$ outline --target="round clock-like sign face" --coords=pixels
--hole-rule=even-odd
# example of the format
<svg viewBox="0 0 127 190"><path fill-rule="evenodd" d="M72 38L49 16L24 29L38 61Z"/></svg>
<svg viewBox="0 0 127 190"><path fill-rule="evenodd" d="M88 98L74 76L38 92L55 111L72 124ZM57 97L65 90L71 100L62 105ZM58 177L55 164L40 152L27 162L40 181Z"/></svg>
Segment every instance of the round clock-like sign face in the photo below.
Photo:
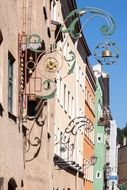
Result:
<svg viewBox="0 0 127 190"><path fill-rule="evenodd" d="M56 59L52 57L48 58L45 60L45 69L50 72L53 72L57 70L59 65Z"/></svg>

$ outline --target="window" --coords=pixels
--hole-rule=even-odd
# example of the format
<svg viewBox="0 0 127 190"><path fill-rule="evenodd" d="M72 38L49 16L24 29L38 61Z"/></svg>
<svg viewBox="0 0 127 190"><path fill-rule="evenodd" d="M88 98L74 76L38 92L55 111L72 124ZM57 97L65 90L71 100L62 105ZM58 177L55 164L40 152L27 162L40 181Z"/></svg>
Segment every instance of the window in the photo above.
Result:
<svg viewBox="0 0 127 190"><path fill-rule="evenodd" d="M0 190L3 190L4 189L3 185L4 187L4 178L2 177L0 177Z"/></svg>
<svg viewBox="0 0 127 190"><path fill-rule="evenodd" d="M8 183L8 190L15 190L17 188L17 184L13 178L10 178L9 182Z"/></svg>
<svg viewBox="0 0 127 190"><path fill-rule="evenodd" d="M101 178L101 172L99 171L97 171L96 176L96 178Z"/></svg>
<svg viewBox="0 0 127 190"><path fill-rule="evenodd" d="M60 104L63 108L64 101L63 92L64 94L63 90L64 91L63 83L61 79L60 81Z"/></svg>
<svg viewBox="0 0 127 190"><path fill-rule="evenodd" d="M36 108L37 104L36 101L34 101L28 100L27 109L27 114L29 117L33 117L36 116Z"/></svg>
<svg viewBox="0 0 127 190"><path fill-rule="evenodd" d="M3 40L3 36L1 30L0 31L0 46Z"/></svg>
<svg viewBox="0 0 127 190"><path fill-rule="evenodd" d="M92 106L92 98L90 94L89 101L89 105L91 109Z"/></svg>
<svg viewBox="0 0 127 190"><path fill-rule="evenodd" d="M56 80L57 82L57 98L60 102L60 97L61 93L60 95L61 89L61 80L59 75L58 75Z"/></svg>
<svg viewBox="0 0 127 190"><path fill-rule="evenodd" d="M8 112L12 113L13 111L13 64L15 60L13 56L9 51L8 53Z"/></svg>
<svg viewBox="0 0 127 190"><path fill-rule="evenodd" d="M53 0L51 3L51 20L52 20L56 21L57 19L56 20L57 16L56 13L57 13L56 9L57 11L57 6L55 1Z"/></svg>
<svg viewBox="0 0 127 190"><path fill-rule="evenodd" d="M82 88L82 71L80 66L79 68L79 83Z"/></svg>
<svg viewBox="0 0 127 190"><path fill-rule="evenodd" d="M83 72L82 74L82 87L83 93L85 90L85 76Z"/></svg>
<svg viewBox="0 0 127 190"><path fill-rule="evenodd" d="M43 101L42 101L38 98L36 98L36 96L34 94L32 95L33 94L29 95L27 103L27 113L28 117L35 117L39 110L39 108L43 105ZM30 97L35 97L33 99Z"/></svg>
<svg viewBox="0 0 127 190"><path fill-rule="evenodd" d="M87 102L87 87L85 87L85 99Z"/></svg>
<svg viewBox="0 0 127 190"><path fill-rule="evenodd" d="M75 107L74 103L75 105L74 101L74 97L72 95L71 104L71 110L72 108L71 113L71 117L74 118L75 114Z"/></svg>
<svg viewBox="0 0 127 190"><path fill-rule="evenodd" d="M63 106L66 111L66 107L65 109L66 105L66 85L64 83L64 98L63 96L64 100L64 103L63 101L64 105Z"/></svg>
<svg viewBox="0 0 127 190"><path fill-rule="evenodd" d="M98 133L97 136L97 142L99 143L103 143L103 133Z"/></svg>
<svg viewBox="0 0 127 190"><path fill-rule="evenodd" d="M43 7L43 12L45 20L47 20L47 14L46 9L47 8Z"/></svg>
<svg viewBox="0 0 127 190"><path fill-rule="evenodd" d="M68 99L67 97L68 101L67 99L68 105L68 113L70 113L70 91L68 91Z"/></svg>
<svg viewBox="0 0 127 190"><path fill-rule="evenodd" d="M2 52L4 52L3 43L2 44L3 38L2 33L0 29L0 103L2 103L3 97L3 91L4 79L3 64L4 61L3 58L4 53ZM2 106L1 104L0 107Z"/></svg>

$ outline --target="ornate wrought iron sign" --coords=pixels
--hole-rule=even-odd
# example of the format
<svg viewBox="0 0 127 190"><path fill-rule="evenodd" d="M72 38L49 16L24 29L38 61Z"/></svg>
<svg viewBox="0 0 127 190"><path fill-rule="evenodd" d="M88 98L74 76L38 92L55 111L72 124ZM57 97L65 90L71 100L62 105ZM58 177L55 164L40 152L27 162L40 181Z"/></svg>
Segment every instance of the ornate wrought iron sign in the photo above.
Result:
<svg viewBox="0 0 127 190"><path fill-rule="evenodd" d="M92 131L94 127L92 123L89 119L84 116L79 116L81 117L77 117L71 120L65 129L63 133L61 133L59 139L57 135L56 134L55 146L58 146L58 144L60 148L60 152L65 152L65 151L69 152L67 154L66 160L68 160L73 155L76 141L76 137L78 132L80 129L81 128L85 128L83 129L89 132Z"/></svg>
<svg viewBox="0 0 127 190"><path fill-rule="evenodd" d="M73 10L66 18L60 28L52 45L51 43L49 48L45 48L45 44L41 37L38 34L26 33L26 25L25 27L26 20L23 20L23 31L21 35L20 34L18 39L19 55L19 117L22 124L28 120L32 126L27 136L27 151L25 152L30 152L32 146L37 148L34 154L29 158L25 161L30 161L37 157L41 147L42 128L43 128L46 118L47 117L43 118L40 122L39 117L40 111L44 110L43 109L43 103L49 99L54 98L56 91L56 84L57 80L61 80L65 78L74 72L76 61L76 54L72 50L68 52L68 57L63 56L63 48L68 39L65 40L62 48L58 47L57 41L60 33L67 38L66 32L76 41L81 37L82 32L84 25L84 23L80 31L76 32L76 25L82 15L88 13L92 14L86 22L90 19L97 16L101 16L106 20L108 24L101 27L101 32L105 37L112 35L116 27L114 20L111 15L104 11L96 8L87 7L87 8ZM75 145L75 138L79 129L85 126L85 130L89 131L93 129L91 122L85 117L77 117L72 120L68 125L65 130L63 134L61 134L60 139L56 141L56 145L61 143L60 152L68 150L68 157L70 157L73 153ZM41 128L39 137L35 136L34 140L37 142L33 143L32 144L31 135L36 122ZM35 114L33 114L33 109L28 110L29 105L35 105ZM98 58L98 53L99 52L95 51L95 57L97 57L98 61L102 63L102 60ZM29 8L28 12L30 15L32 7L30 3L28 6ZM118 58L118 53L116 50L115 53L114 58ZM108 48L115 45L109 42L108 44ZM110 62L108 60L107 64L111 64L115 62L115 59ZM61 71L64 65L67 69ZM23 14L23 19L27 19L26 18ZM28 28L28 31L31 31L31 28ZM32 119L34 119L33 124L31 122ZM22 2L24 3L23 8L25 5L25 1ZM67 26L66 22L70 23ZM60 72L59 78L57 77ZM24 13L25 14L26 9L25 8ZM105 60L103 55L103 60ZM29 112L30 110L30 116L28 112ZM97 46L100 48L101 46ZM39 105L42 104L42 106Z"/></svg>
<svg viewBox="0 0 127 190"><path fill-rule="evenodd" d="M106 37L106 41L96 46L94 55L96 59L99 63L104 64L110 65L116 62L119 56L119 51L117 47L116 48L116 43L108 41L108 44L107 42L107 38L115 32L116 26L115 22L112 16L108 13L103 10L93 7L85 7L87 8L77 9L75 10L70 13L65 20L64 24L65 23L70 19L72 19L69 26L66 29L64 25L62 26L61 27L61 32L65 33L69 33L73 39L78 40L81 36L83 29L86 23L91 19L95 17L99 16L105 19L107 23L107 26L106 24L102 26L101 25L100 31L103 36ZM85 15L89 13L89 17L83 22L80 32L76 32L76 28L75 30L76 24L79 20L81 16ZM111 48L113 51L113 55L109 54L111 55L109 57L108 51L111 51ZM103 55L101 51L101 55L100 53L101 47L103 51L106 52L105 56Z"/></svg>
<svg viewBox="0 0 127 190"><path fill-rule="evenodd" d="M32 94L36 94L36 97L44 100L52 98L55 96L56 88L56 84L55 84L57 80L61 80L69 75L73 73L75 65L76 57L73 51L69 51L70 58L63 57L62 50L61 50L57 48L57 44L52 44L47 50L43 50L42 47L42 41L39 35L35 34L28 36L24 34L20 36L19 37L19 58L20 62L19 69L19 107L24 107L22 108L20 109L25 109L26 107L25 103L28 96ZM62 68L63 64L64 64L67 63L67 67L69 67L69 68L66 74L56 79L57 74ZM24 102L24 106L23 105Z"/></svg>

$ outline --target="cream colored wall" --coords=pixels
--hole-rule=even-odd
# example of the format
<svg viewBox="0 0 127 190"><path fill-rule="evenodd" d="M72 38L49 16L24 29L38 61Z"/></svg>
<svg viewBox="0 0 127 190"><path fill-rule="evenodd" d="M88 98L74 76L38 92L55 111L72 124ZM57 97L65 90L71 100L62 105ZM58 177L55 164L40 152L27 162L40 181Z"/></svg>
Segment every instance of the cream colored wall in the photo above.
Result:
<svg viewBox="0 0 127 190"><path fill-rule="evenodd" d="M82 185L83 185L82 182L83 184L82 178L79 178L77 174L77 176L75 176L63 170L56 170L58 169L57 167L54 171L53 179L54 183L53 185L54 189L58 189L57 188L61 190L65 189L65 190L69 188L72 190L83 190Z"/></svg>
<svg viewBox="0 0 127 190"><path fill-rule="evenodd" d="M67 149L65 152L60 152L60 143L57 143L58 142L60 141L60 132L64 132L70 121L76 117L81 116L85 116L85 78L86 66L76 48L76 45L74 45L69 35L70 34L65 34L65 37L64 42L59 42L57 46L62 48L64 43L64 46L62 56L69 58L68 52L72 50L75 53L76 57L76 65L73 73L60 81L58 81L57 90L56 102L55 107L55 142L58 145L55 145L55 153L67 161L68 160L67 151L68 153ZM74 176L63 170L57 170L57 167L54 166L54 175L53 173L54 188L60 188L58 189L65 188L69 188L77 190L82 188L83 187L82 180L81 178ZM75 141L75 146L73 154L69 159L71 161L73 160L81 166L82 166L83 162L83 130L84 132L83 126L78 132L76 136L71 135L71 137L70 144L74 142L74 138L76 137ZM61 90L60 86L61 84L63 88L64 83L66 85L66 89L67 93L70 92L70 96L74 98L74 114L71 115L64 105L64 103L62 102L64 94L64 90ZM59 73L57 77L58 78L61 76L65 76L65 75L69 69L67 64L64 60L63 62L63 66ZM79 76L79 66L81 69L80 75L81 73L85 74L82 77L82 82ZM59 2L57 2L57 9L59 13L60 7ZM62 20L62 16L59 16L57 21ZM69 134L65 134L66 137L65 142L67 138L68 140ZM79 182L77 186L76 183L75 179ZM72 108L72 105L68 106ZM61 56L61 60L62 62L62 58ZM77 129L78 125L76 125Z"/></svg>
<svg viewBox="0 0 127 190"><path fill-rule="evenodd" d="M85 92L83 91L83 87L81 87L78 80L77 75L79 75L79 68L80 66L82 71L85 75L85 65L82 60L80 56L75 49L74 45L71 40L71 39L68 38L68 43L71 50L75 53L76 57L76 66L74 72L69 76L68 76L57 83L60 83L61 83L61 86L62 90L60 89L57 89L57 93L58 95L56 101L56 107L55 114L56 112L55 119L55 132L56 134L60 132L60 131L64 131L68 124L69 124L70 120L76 117L80 116L84 116L84 110L85 110L84 106L85 96ZM67 94L68 92L70 92L70 97L71 95L74 99L74 114L70 116L69 111L64 108L63 98L64 94L64 85L66 85ZM78 142L76 143L74 155L75 155L73 159L81 164L82 164L82 153L80 156L80 154L82 151L81 135L82 135L83 130L82 128L80 132L79 130L77 137L75 138L78 138ZM63 65L58 77L62 75L63 77L66 74L69 68L67 68L67 64L64 60ZM85 78L84 76L83 83L84 84L85 82ZM59 84L58 84L58 88L59 88ZM69 106L72 107L72 105ZM77 150L76 148L77 145ZM78 153L78 158L77 156ZM60 94L61 92L61 96ZM80 138L80 142L79 140Z"/></svg>

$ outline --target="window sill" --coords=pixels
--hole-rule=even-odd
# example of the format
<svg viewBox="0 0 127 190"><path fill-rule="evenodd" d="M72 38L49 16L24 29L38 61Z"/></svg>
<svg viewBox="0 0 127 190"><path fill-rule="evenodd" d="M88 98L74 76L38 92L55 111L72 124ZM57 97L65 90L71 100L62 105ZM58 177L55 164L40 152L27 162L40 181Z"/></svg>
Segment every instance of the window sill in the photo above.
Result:
<svg viewBox="0 0 127 190"><path fill-rule="evenodd" d="M10 112L8 112L8 117L14 121L16 124L17 122L17 117L13 114Z"/></svg>

